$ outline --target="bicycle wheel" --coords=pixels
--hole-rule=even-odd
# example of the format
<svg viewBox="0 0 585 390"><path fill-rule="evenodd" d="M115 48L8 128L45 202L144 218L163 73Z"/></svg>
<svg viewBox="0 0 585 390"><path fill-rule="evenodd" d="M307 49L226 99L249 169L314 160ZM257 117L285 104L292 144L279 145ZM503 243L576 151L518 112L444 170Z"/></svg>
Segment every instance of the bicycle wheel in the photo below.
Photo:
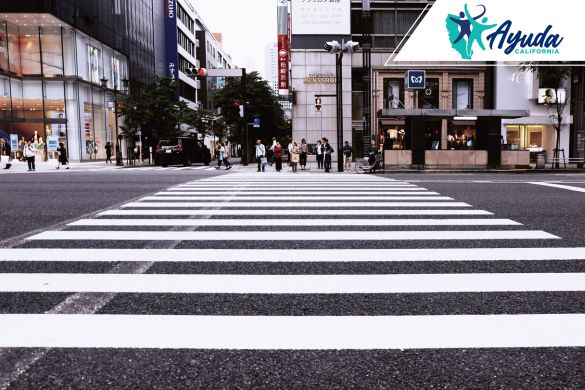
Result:
<svg viewBox="0 0 585 390"><path fill-rule="evenodd" d="M356 173L360 174L365 172L363 164L363 160L357 160L355 163L355 169Z"/></svg>

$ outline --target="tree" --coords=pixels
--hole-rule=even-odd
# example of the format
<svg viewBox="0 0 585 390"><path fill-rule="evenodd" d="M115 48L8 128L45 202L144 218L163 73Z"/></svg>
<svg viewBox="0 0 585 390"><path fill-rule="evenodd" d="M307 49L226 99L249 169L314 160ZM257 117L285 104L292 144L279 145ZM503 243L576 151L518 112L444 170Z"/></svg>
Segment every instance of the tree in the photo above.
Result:
<svg viewBox="0 0 585 390"><path fill-rule="evenodd" d="M181 125L189 110L186 103L178 100L176 92L176 83L168 78L162 78L157 76L151 83L147 85L138 98L130 95L122 99L123 105L118 111L119 116L125 117L125 124L121 126L123 136L128 139L135 139L137 130L140 128L146 137L157 139L178 136L182 134Z"/></svg>
<svg viewBox="0 0 585 390"><path fill-rule="evenodd" d="M284 112L272 90L266 81L261 79L258 72L252 72L246 75L246 106L247 110L246 114L247 120L251 123L254 118L260 119L260 128L255 128L250 126L248 136L249 143L253 143L256 138L260 138L267 142L273 137L277 137L284 145L289 142L291 135L290 127L285 118ZM226 124L234 129L240 129L241 119L239 111L239 106L242 102L241 85L241 78L234 78L229 80L225 86L216 93L214 98L218 107L220 107ZM242 137L235 137L239 142Z"/></svg>
<svg viewBox="0 0 585 390"><path fill-rule="evenodd" d="M216 114L214 111L204 110L194 111L190 110L184 114L183 123L188 126L189 130L193 130L199 133L203 136L210 136L208 135L216 136L221 138L229 136L229 129L223 117Z"/></svg>
<svg viewBox="0 0 585 390"><path fill-rule="evenodd" d="M554 88L554 97L550 99L550 102L545 102L549 108L551 122L556 131L556 144L553 155L554 167L560 168L560 138L564 118L565 110L569 101L566 91L563 100L561 91L566 81L571 77L572 69L570 65L565 63L551 62L534 62L522 65L521 70L536 73L537 77L548 87Z"/></svg>

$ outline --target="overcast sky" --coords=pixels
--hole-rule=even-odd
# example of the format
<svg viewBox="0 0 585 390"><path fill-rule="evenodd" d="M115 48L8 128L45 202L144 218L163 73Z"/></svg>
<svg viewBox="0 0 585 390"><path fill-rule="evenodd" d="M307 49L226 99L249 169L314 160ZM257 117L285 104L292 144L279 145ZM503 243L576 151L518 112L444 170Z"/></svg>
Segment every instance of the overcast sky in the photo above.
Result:
<svg viewBox="0 0 585 390"><path fill-rule="evenodd" d="M277 41L277 22L276 18L277 0L192 0L196 10L200 15L207 26L212 32L219 32L223 34L224 48L233 58L237 66L246 68L248 72L256 70L264 75L264 50L268 43Z"/></svg>

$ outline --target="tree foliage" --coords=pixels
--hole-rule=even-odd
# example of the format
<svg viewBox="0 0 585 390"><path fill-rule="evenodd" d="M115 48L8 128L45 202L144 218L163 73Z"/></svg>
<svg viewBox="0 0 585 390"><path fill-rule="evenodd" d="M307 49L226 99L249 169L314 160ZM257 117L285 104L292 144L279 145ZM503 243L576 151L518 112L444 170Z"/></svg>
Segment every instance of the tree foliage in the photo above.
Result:
<svg viewBox="0 0 585 390"><path fill-rule="evenodd" d="M250 123L256 118L260 119L261 124L259 128L248 126L248 139L251 144L257 137L267 142L273 137L277 137L283 144L288 142L291 133L290 126L286 120L284 112L272 90L266 81L262 80L257 72L252 72L246 75L246 111L247 122ZM227 126L233 129L241 129L241 118L239 112L239 106L243 101L240 78L233 78L228 81L225 86L215 94L215 101L217 106L221 108L221 112ZM241 141L241 137L236 137L237 141Z"/></svg>
<svg viewBox="0 0 585 390"><path fill-rule="evenodd" d="M189 131L194 131L206 136L215 136L221 138L230 138L230 129L222 116L216 114L215 112L207 110L201 110L197 111L189 110L184 117L184 123L188 128Z"/></svg>
<svg viewBox="0 0 585 390"><path fill-rule="evenodd" d="M157 139L181 135L182 131L180 126L190 110L185 102L178 101L177 99L175 82L167 78L156 77L152 82L148 84L138 97L132 96L128 96L123 99L122 107L118 110L118 114L125 118L125 124L121 126L123 136L130 139L135 138L136 132L139 128L146 135Z"/></svg>

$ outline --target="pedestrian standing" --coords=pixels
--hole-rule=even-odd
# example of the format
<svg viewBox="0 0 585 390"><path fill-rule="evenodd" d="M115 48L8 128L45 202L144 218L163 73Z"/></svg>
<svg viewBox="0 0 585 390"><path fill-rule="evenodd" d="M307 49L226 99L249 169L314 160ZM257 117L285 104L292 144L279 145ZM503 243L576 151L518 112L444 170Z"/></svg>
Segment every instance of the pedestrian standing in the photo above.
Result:
<svg viewBox="0 0 585 390"><path fill-rule="evenodd" d="M112 153L112 146L110 141L107 141L107 142L104 148L105 148L106 154L106 163L112 163L111 159Z"/></svg>
<svg viewBox="0 0 585 390"><path fill-rule="evenodd" d="M321 140L318 140L316 146L316 158L318 167L316 168L321 169L322 169L324 165L324 161L323 146Z"/></svg>
<svg viewBox="0 0 585 390"><path fill-rule="evenodd" d="M261 172L259 171L265 172L266 158L266 149L264 145L262 143L260 139L259 138L256 142L255 155L257 160L258 166L257 172Z"/></svg>
<svg viewBox="0 0 585 390"><path fill-rule="evenodd" d="M296 142L292 141L291 156L291 164L293 172L297 172L297 167L299 162L300 156L300 149Z"/></svg>
<svg viewBox="0 0 585 390"><path fill-rule="evenodd" d="M24 145L23 150L23 154L28 164L28 171L35 171L35 161L36 149L31 140L28 140L26 144Z"/></svg>
<svg viewBox="0 0 585 390"><path fill-rule="evenodd" d="M216 169L221 169L221 166L223 162L224 154L224 150L222 150L222 146L220 141L217 146L216 155L218 163L217 164Z"/></svg>
<svg viewBox="0 0 585 390"><path fill-rule="evenodd" d="M344 168L344 172L350 172L351 168L352 156L352 147L349 143L348 141L345 141L343 148L343 152L345 163Z"/></svg>
<svg viewBox="0 0 585 390"><path fill-rule="evenodd" d="M269 150L273 153L272 154L270 158L269 165L271 166L275 163L274 152L274 148L276 147L277 141L275 137L273 137L272 140L272 144Z"/></svg>
<svg viewBox="0 0 585 390"><path fill-rule="evenodd" d="M231 169L232 167L231 163L229 162L227 153L224 142L220 142L221 148L221 149L223 152L223 162L227 170Z"/></svg>
<svg viewBox="0 0 585 390"><path fill-rule="evenodd" d="M303 138L301 142L300 149L300 156L299 165L301 166L301 170L305 170L307 161L308 150L308 146L305 139Z"/></svg>
<svg viewBox="0 0 585 390"><path fill-rule="evenodd" d="M282 170L282 160L283 148L278 141L273 149L274 153L274 162L276 166L276 171L279 172Z"/></svg>
<svg viewBox="0 0 585 390"><path fill-rule="evenodd" d="M66 169L69 169L69 163L67 155L67 150L63 142L59 142L59 146L57 150L58 154L58 165L55 169L60 169L60 165L62 165L66 166Z"/></svg>
<svg viewBox="0 0 585 390"><path fill-rule="evenodd" d="M324 163L325 171L325 172L329 172L332 168L332 154L334 151L329 142L327 138L323 138L323 150L325 157Z"/></svg>
<svg viewBox="0 0 585 390"><path fill-rule="evenodd" d="M288 166L291 166L292 160L292 156L293 142L295 142L291 140L291 142L289 142L289 144L287 148L288 152L288 157L287 155L288 162L287 160Z"/></svg>

